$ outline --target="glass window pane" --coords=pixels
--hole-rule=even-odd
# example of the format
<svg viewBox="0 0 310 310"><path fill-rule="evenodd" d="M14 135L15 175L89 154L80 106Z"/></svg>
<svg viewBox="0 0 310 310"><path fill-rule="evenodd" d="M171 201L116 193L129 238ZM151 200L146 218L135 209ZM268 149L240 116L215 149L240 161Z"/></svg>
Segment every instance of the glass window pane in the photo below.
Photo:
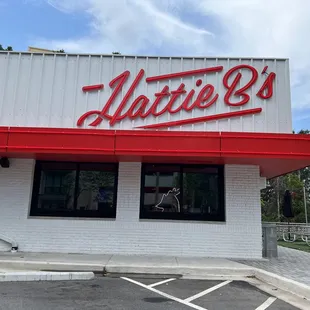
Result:
<svg viewBox="0 0 310 310"><path fill-rule="evenodd" d="M190 172L186 173L183 173L183 209L184 213L191 214L212 215L216 215L220 212L219 208L218 179L218 175L214 174L201 173L197 172Z"/></svg>
<svg viewBox="0 0 310 310"><path fill-rule="evenodd" d="M166 165L155 164L151 165L146 165L144 168L145 173L161 172L163 174L168 173L179 172L180 170L180 166L176 165Z"/></svg>
<svg viewBox="0 0 310 310"><path fill-rule="evenodd" d="M83 210L102 211L111 212L115 209L114 202L114 192L115 176L115 172L105 171L80 171L79 178L79 185L77 193L77 210Z"/></svg>
<svg viewBox="0 0 310 310"><path fill-rule="evenodd" d="M68 170L47 170L41 172L40 186L39 190L38 205L38 209L59 210L73 210L74 206L74 192L76 176L76 172Z"/></svg>
<svg viewBox="0 0 310 310"><path fill-rule="evenodd" d="M48 170L75 170L77 169L77 165L76 163L64 162L41 162L37 165L41 168L41 170L47 171Z"/></svg>
<svg viewBox="0 0 310 310"><path fill-rule="evenodd" d="M178 172L179 168L171 166L152 166L146 168L145 178L143 192L144 196L143 209L148 212L179 213L181 212L180 194L180 173Z"/></svg>
<svg viewBox="0 0 310 310"><path fill-rule="evenodd" d="M218 170L220 170L216 167L212 167L206 166L207 167L201 166L193 166L189 167L184 167L183 170L184 173L203 173L214 174L218 174Z"/></svg>
<svg viewBox="0 0 310 310"><path fill-rule="evenodd" d="M102 163L80 163L79 166L81 171L102 171L109 172L107 171L113 172L117 171L117 165L114 163L108 163L106 164Z"/></svg>
<svg viewBox="0 0 310 310"><path fill-rule="evenodd" d="M170 219L224 221L225 220L224 207L223 170L218 166L188 165L153 165L143 165L143 175L144 183L142 187L142 195L141 218L147 218Z"/></svg>
<svg viewBox="0 0 310 310"><path fill-rule="evenodd" d="M36 165L31 211L30 215L49 216L80 217L105 217L114 218L116 214L116 197L115 193L118 164L84 163L50 162L42 162L38 161Z"/></svg>

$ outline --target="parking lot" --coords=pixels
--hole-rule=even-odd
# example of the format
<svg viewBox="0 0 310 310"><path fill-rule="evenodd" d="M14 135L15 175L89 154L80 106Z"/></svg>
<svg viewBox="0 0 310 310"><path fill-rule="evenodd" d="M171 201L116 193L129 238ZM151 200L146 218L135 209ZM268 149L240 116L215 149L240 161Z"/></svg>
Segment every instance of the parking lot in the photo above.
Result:
<svg viewBox="0 0 310 310"><path fill-rule="evenodd" d="M124 277L118 278L98 277L90 281L46 282L12 282L0 283L0 310L53 310L57 309L68 310L116 309L120 310L125 309L150 309L181 310L185 309L212 310L230 309L243 310L261 310L265 309L272 310L292 310L297 308L260 290L246 282L240 281L194 280L167 278L140 278Z"/></svg>

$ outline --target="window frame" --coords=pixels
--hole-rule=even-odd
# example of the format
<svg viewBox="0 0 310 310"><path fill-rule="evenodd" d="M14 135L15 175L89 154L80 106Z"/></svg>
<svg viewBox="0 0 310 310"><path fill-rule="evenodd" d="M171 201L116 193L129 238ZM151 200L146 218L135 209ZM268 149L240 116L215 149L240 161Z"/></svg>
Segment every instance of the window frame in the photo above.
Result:
<svg viewBox="0 0 310 310"><path fill-rule="evenodd" d="M220 165L186 164L172 164L150 163L143 163L141 169L140 197L140 208L139 219L145 220L149 219L153 220L169 220L192 221L217 222L226 222L225 192L224 171L224 165ZM183 174L184 168L218 168L217 176L218 174L218 191L219 211L220 211L218 215L186 214L183 211ZM182 212L178 213L172 213L168 212L164 213L158 212L149 212L144 210L145 178L146 174L145 173L147 167L152 165L177 167L179 171L180 175L180 203Z"/></svg>
<svg viewBox="0 0 310 310"><path fill-rule="evenodd" d="M78 162L49 161L36 160L33 180L32 195L31 200L29 216L32 217L49 217L70 218L68 217L77 218L116 218L117 200L118 177L119 163L108 163ZM95 166L97 165L98 167L106 165L113 167L110 171L115 171L115 179L113 189L113 212L100 211L96 210L78 210L77 207L78 199L77 194L77 190L79 185L79 181L80 171L89 171L80 168L85 164L89 164ZM43 170L41 166L45 164L57 165L61 166L62 165L66 166L69 165L75 166L75 170L69 168L63 170L70 170L75 171L74 194L73 211L67 210L62 211L58 210L50 210L42 209L38 208L41 178ZM106 171L98 169L93 171ZM56 170L61 170L59 169L53 169Z"/></svg>

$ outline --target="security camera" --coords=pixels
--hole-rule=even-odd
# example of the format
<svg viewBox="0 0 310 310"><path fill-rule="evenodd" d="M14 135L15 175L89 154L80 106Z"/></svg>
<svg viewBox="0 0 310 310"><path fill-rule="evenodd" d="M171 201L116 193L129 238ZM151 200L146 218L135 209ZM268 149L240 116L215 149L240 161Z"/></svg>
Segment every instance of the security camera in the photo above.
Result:
<svg viewBox="0 0 310 310"><path fill-rule="evenodd" d="M10 163L8 158L6 157L2 157L0 160L0 166L3 168L8 168L10 167Z"/></svg>

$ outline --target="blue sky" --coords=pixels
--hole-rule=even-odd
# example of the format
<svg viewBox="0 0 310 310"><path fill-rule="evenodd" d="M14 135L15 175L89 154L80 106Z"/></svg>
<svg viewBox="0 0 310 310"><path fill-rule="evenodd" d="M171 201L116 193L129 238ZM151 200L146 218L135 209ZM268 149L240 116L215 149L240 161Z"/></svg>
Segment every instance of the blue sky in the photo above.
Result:
<svg viewBox="0 0 310 310"><path fill-rule="evenodd" d="M42 1L9 0L5 1L0 1L0 13L1 43L4 45L10 45L14 47L14 50L27 50L29 44L41 39L52 40L56 38L59 40L65 40L68 38L72 38L87 35L90 29L88 25L90 21L90 16L83 12L77 12L73 14L67 14L55 9L46 2Z"/></svg>
<svg viewBox="0 0 310 310"><path fill-rule="evenodd" d="M0 43L5 46L10 45L16 50L27 50L28 46L35 46L56 49L64 49L68 52L109 53L113 51L119 51L125 54L188 55L221 56L290 57L293 118L294 129L310 128L310 58L310 43L308 39L310 27L308 15L310 11L310 1L297 0L294 2L286 0L129 0L0 0L0 22L1 36Z"/></svg>

